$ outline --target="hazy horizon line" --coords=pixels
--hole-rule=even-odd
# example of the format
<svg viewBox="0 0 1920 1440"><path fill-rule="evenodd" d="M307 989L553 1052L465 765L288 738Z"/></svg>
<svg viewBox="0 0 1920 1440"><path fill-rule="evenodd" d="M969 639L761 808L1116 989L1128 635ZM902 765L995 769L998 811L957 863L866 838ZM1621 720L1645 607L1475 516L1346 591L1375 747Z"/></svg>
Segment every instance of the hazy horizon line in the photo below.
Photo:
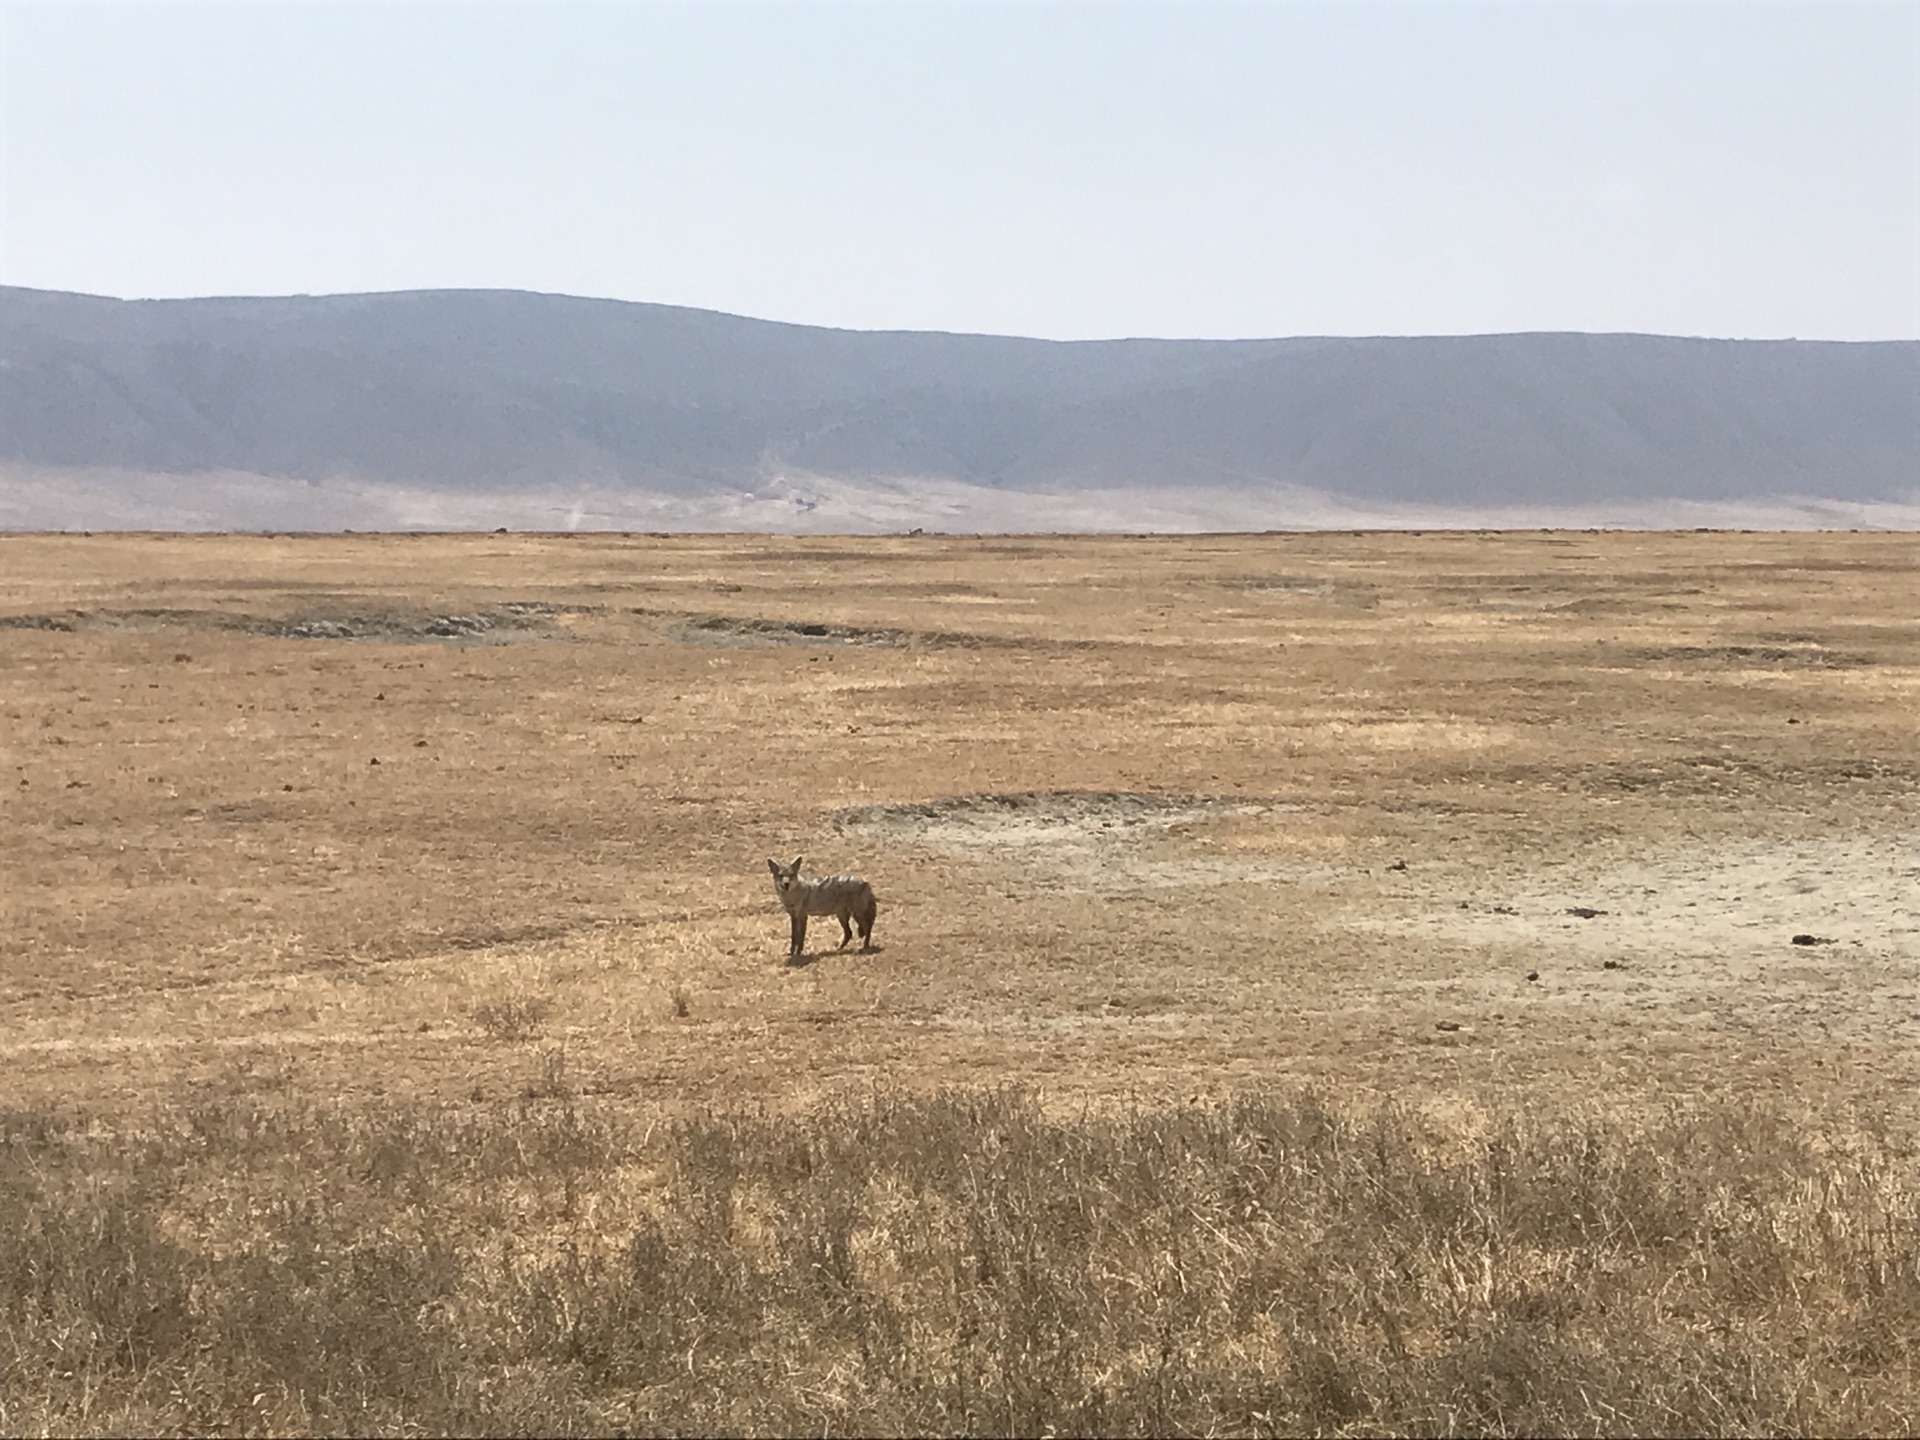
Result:
<svg viewBox="0 0 1920 1440"><path fill-rule="evenodd" d="M1920 344L1920 336L1869 339L1773 334L1722 335L1643 330L1595 330L1542 328L1494 330L1346 332L1328 331L1232 336L1197 334L1118 334L1063 337L1011 332L902 327L864 327L787 319L675 302L510 286L416 286L392 289L265 293L131 295L0 282L0 290L137 305L152 304L358 300L414 296L507 295L688 312L789 328L864 335L928 335L1024 341L1060 345L1135 343L1187 343L1234 344L1300 340L1440 340L1563 336L1635 338L1742 344L1805 344L1859 346Z"/></svg>

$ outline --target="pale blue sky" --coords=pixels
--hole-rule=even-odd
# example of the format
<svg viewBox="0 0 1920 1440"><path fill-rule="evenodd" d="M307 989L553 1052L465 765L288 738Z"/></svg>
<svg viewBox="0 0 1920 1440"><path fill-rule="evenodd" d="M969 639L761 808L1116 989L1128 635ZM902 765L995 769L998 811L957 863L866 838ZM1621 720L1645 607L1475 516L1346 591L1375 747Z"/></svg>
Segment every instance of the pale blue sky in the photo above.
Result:
<svg viewBox="0 0 1920 1440"><path fill-rule="evenodd" d="M940 328L1052 336L1438 333L1562 329L1859 339L1920 336L1920 3L1310 3L782 4L156 3L0 0L0 282L137 297L505 286L691 305L779 319L862 328Z"/></svg>

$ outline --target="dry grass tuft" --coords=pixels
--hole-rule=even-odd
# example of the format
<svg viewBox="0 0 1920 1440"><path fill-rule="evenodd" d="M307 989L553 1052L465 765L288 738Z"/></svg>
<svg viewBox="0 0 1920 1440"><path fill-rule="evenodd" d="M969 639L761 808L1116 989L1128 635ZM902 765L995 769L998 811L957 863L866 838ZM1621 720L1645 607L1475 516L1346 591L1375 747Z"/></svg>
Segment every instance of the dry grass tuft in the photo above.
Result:
<svg viewBox="0 0 1920 1440"><path fill-rule="evenodd" d="M517 1042L535 1037L552 1009L551 997L542 995L517 994L473 1004L471 1013L477 1025L490 1037L502 1041Z"/></svg>
<svg viewBox="0 0 1920 1440"><path fill-rule="evenodd" d="M1920 1207L1911 1145L1872 1123L1811 1133L1773 1112L1726 1105L1564 1121L1519 1108L1465 1138L1408 1108L1358 1112L1309 1094L1058 1118L1017 1090L876 1096L795 1115L719 1110L648 1122L582 1108L553 1063L546 1096L491 1115L427 1107L348 1108L286 1096L185 1110L138 1134L38 1111L0 1119L0 1430L907 1432L1911 1433L1920 1423Z"/></svg>

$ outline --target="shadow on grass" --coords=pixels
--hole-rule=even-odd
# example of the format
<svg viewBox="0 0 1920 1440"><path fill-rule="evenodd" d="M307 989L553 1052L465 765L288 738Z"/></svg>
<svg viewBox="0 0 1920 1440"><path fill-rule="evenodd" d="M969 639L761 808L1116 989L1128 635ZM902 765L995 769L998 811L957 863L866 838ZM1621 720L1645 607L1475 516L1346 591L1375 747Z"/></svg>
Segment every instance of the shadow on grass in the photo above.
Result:
<svg viewBox="0 0 1920 1440"><path fill-rule="evenodd" d="M884 953L887 946L876 943L866 947L852 946L825 948L803 952L798 955L789 955L783 962L786 968L805 968L825 959L837 957L851 957L862 958L876 956Z"/></svg>

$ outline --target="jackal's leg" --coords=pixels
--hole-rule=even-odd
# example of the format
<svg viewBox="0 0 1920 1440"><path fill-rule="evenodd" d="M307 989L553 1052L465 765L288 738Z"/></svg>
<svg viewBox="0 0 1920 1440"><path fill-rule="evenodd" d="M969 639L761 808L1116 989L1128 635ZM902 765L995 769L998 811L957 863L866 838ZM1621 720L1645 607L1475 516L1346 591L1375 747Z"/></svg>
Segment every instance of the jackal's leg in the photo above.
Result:
<svg viewBox="0 0 1920 1440"><path fill-rule="evenodd" d="M807 916L803 912L793 914L791 918L791 934L790 957L797 957L803 953L807 927Z"/></svg>
<svg viewBox="0 0 1920 1440"><path fill-rule="evenodd" d="M851 941L854 931L847 915L843 912L838 917L843 933L839 948L844 949Z"/></svg>

